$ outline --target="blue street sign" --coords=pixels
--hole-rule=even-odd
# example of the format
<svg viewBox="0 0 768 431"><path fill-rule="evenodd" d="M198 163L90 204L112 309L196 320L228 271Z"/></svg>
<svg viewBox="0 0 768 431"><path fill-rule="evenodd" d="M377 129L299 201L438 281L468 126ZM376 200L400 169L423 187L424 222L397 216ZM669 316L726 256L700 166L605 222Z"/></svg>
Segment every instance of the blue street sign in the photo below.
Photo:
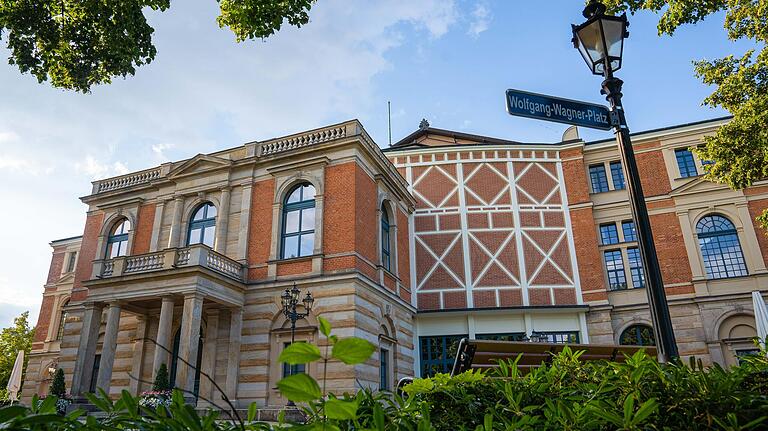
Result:
<svg viewBox="0 0 768 431"><path fill-rule="evenodd" d="M507 110L510 115L519 116L580 126L605 130L609 130L612 126L609 108L605 106L527 92L518 90L508 89L506 93Z"/></svg>

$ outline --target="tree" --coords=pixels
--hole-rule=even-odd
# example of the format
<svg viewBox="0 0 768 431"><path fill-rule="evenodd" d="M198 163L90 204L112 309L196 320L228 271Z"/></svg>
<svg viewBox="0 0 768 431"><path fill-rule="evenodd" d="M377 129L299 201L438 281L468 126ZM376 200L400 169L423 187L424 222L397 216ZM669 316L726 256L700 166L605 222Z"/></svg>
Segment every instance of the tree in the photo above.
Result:
<svg viewBox="0 0 768 431"><path fill-rule="evenodd" d="M135 74L136 68L154 60L157 52L152 42L153 29L147 22L144 10L166 11L170 6L170 0L137 0L115 1L87 0L0 0L0 41L4 38L11 53L9 63L17 66L22 73L32 73L40 82L49 81L54 87L88 93L93 85L110 83L113 78ZM284 21L298 27L309 22L308 12L315 0L217 0L221 13L217 20L220 27L228 27L234 32L237 41L268 37L280 29Z"/></svg>
<svg viewBox="0 0 768 431"><path fill-rule="evenodd" d="M162 363L159 368L155 377L153 384L152 391L168 391L172 389L170 385L168 371L165 363Z"/></svg>
<svg viewBox="0 0 768 431"><path fill-rule="evenodd" d="M695 75L706 84L716 86L714 92L704 99L703 104L712 107L722 107L733 115L733 120L719 128L715 135L705 137L704 144L694 150L701 159L714 162L706 166L705 178L738 189L746 188L756 181L768 178L768 49L765 44L768 40L768 0L606 0L605 4L614 12L646 10L661 14L657 29L659 34L672 36L679 27L686 24L694 24L717 12L725 11L725 27L729 41L750 40L760 47L758 53L753 48L740 56L730 55L719 59L694 61ZM768 230L768 208L758 218L764 228Z"/></svg>
<svg viewBox="0 0 768 431"><path fill-rule="evenodd" d="M15 318L13 326L0 330L0 388L6 388L19 350L25 351L24 364L25 371L35 331L35 328L30 329L28 322L29 311L25 311L19 317Z"/></svg>
<svg viewBox="0 0 768 431"><path fill-rule="evenodd" d="M66 397L66 388L63 369L60 368L56 370L54 376L53 381L50 388L50 394L60 398Z"/></svg>

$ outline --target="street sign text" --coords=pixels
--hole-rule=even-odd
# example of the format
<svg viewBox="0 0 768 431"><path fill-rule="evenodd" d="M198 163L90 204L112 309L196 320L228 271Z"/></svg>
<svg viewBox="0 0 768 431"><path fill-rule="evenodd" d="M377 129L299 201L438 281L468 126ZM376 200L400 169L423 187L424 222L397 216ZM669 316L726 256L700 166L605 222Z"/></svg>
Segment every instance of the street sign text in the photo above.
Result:
<svg viewBox="0 0 768 431"><path fill-rule="evenodd" d="M517 90L510 89L506 91L507 110L510 115L519 116L574 125L605 130L609 130L612 126L611 124L610 111L605 106L538 94Z"/></svg>

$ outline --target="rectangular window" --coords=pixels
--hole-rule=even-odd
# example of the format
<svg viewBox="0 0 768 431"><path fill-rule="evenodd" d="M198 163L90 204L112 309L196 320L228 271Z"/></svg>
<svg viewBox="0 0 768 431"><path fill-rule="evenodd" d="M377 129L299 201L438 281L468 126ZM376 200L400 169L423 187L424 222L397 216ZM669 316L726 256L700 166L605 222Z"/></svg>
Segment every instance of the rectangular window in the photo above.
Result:
<svg viewBox="0 0 768 431"><path fill-rule="evenodd" d="M630 220L631 221L622 221L622 229L624 238L624 242L637 241L637 235L635 226L634 222Z"/></svg>
<svg viewBox="0 0 768 431"><path fill-rule="evenodd" d="M306 371L306 364L302 364L290 365L286 363L282 363L282 377L284 378L289 376L307 372ZM292 343L284 343L284 348L287 348Z"/></svg>
<svg viewBox="0 0 768 431"><path fill-rule="evenodd" d="M532 333L532 337L538 337L539 341L543 342L564 344L567 343L579 343L579 333L576 331L566 331L562 332L536 332Z"/></svg>
<svg viewBox="0 0 768 431"><path fill-rule="evenodd" d="M675 154L677 162L681 177L685 178L690 177L698 176L695 161L691 152L687 149L676 149Z"/></svg>
<svg viewBox="0 0 768 431"><path fill-rule="evenodd" d="M629 264L633 287L636 288L641 288L645 286L644 274L641 256L640 252L638 248L633 247L627 249L627 255Z"/></svg>
<svg viewBox="0 0 768 431"><path fill-rule="evenodd" d="M613 184L615 190L620 190L625 189L625 179L623 171L621 161L615 161L610 163L610 167Z"/></svg>
<svg viewBox="0 0 768 431"><path fill-rule="evenodd" d="M448 336L442 336L420 337L420 353L421 377L431 377L438 373L450 373L458 351L458 346L461 339L468 337L465 335L450 335Z"/></svg>
<svg viewBox="0 0 768 431"><path fill-rule="evenodd" d="M605 192L609 191L608 181L604 164L597 165L593 165L589 167L590 179L593 193L598 193Z"/></svg>
<svg viewBox="0 0 768 431"><path fill-rule="evenodd" d="M524 341L526 334L523 332L513 332L511 333L482 334L476 334L475 338L478 340L509 341Z"/></svg>
<svg viewBox="0 0 768 431"><path fill-rule="evenodd" d="M622 254L620 250L609 250L604 252L604 256L605 264L610 290L615 290L626 289L627 287L626 275L622 258Z"/></svg>
<svg viewBox="0 0 768 431"><path fill-rule="evenodd" d="M69 258L67 262L67 267L66 271L67 273L72 272L74 271L77 254L77 252L72 252L70 253L69 254Z"/></svg>
<svg viewBox="0 0 768 431"><path fill-rule="evenodd" d="M618 231L615 223L608 224L604 224L600 225L601 244L605 245L610 244L615 244L619 242Z"/></svg>
<svg viewBox="0 0 768 431"><path fill-rule="evenodd" d="M389 383L389 351L386 349L380 349L380 390L390 390Z"/></svg>

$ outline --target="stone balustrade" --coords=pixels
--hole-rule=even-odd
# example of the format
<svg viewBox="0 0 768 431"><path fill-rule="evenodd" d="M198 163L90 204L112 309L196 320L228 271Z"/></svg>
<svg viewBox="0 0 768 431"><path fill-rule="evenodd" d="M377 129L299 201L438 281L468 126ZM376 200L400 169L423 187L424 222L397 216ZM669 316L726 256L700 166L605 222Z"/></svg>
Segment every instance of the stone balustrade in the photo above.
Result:
<svg viewBox="0 0 768 431"><path fill-rule="evenodd" d="M243 265L236 261L216 252L204 245L198 244L182 248L172 248L157 252L131 256L123 256L115 258L94 261L92 278L106 278L180 268L196 266L203 267L238 281L244 281L244 272Z"/></svg>
<svg viewBox="0 0 768 431"><path fill-rule="evenodd" d="M307 133L265 142L261 144L259 155L266 156L296 149L340 138L347 136L347 128L345 124L339 126L322 129Z"/></svg>
<svg viewBox="0 0 768 431"><path fill-rule="evenodd" d="M150 182L162 178L165 174L163 166L136 172L121 176L97 181L93 182L93 194L101 193L126 188L137 185L149 183Z"/></svg>

